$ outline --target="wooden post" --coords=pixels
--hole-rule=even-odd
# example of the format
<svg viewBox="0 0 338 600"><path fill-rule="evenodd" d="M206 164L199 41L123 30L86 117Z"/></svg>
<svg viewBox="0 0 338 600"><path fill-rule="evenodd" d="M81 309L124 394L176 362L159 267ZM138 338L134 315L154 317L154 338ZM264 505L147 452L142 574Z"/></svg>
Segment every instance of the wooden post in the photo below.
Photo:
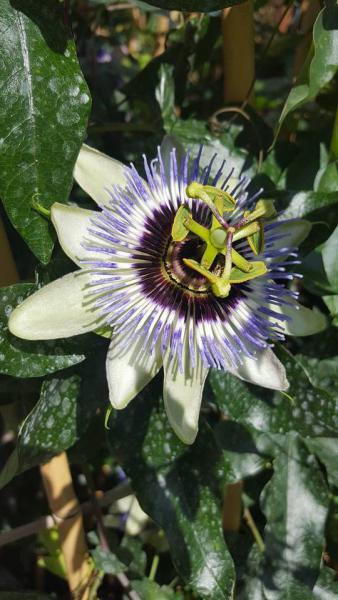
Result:
<svg viewBox="0 0 338 600"><path fill-rule="evenodd" d="M86 542L80 505L74 491L67 455L63 452L53 458L47 463L40 467L43 483L50 508L59 533L60 543L65 562L69 587L74 600L90 600L90 581L93 575L93 569Z"/></svg>
<svg viewBox="0 0 338 600"><path fill-rule="evenodd" d="M242 516L242 502L241 497L243 486L242 481L230 484L225 487L223 505L222 522L222 526L225 533L230 533L237 532L240 527Z"/></svg>
<svg viewBox="0 0 338 600"><path fill-rule="evenodd" d="M293 68L293 80L295 81L300 73L304 64L311 46L313 26L321 8L319 0L302 0L301 7L301 12L300 23L298 32L302 37L296 49Z"/></svg>
<svg viewBox="0 0 338 600"><path fill-rule="evenodd" d="M0 216L0 287L7 286L19 282L19 277L18 273L8 240L3 223Z"/></svg>
<svg viewBox="0 0 338 600"><path fill-rule="evenodd" d="M253 4L252 0L249 0L237 6L227 8L222 11L223 58L224 80L224 101L227 103L242 103L248 99L252 98L252 89L254 81L255 71L254 26L253 17Z"/></svg>

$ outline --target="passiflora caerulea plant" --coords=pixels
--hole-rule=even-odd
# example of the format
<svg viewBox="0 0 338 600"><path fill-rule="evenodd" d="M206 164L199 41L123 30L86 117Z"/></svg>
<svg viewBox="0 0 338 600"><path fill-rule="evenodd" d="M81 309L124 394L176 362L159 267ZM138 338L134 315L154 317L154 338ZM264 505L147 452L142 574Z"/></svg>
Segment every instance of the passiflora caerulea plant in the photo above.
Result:
<svg viewBox="0 0 338 600"><path fill-rule="evenodd" d="M9 598L95 598L143 600L330 600L337 597L338 407L337 134L337 12L334 3L234 0L161 0L122 2L115 0L0 0L0 397L1 489L0 543L2 550L0 593Z"/></svg>
<svg viewBox="0 0 338 600"><path fill-rule="evenodd" d="M223 369L245 380L271 389L286 390L289 386L284 368L269 346L268 340L284 340L284 333L306 335L318 332L326 326L324 318L297 304L298 293L285 288L284 282L293 280L293 274L285 268L298 264L296 248L309 232L311 225L305 220L275 220L276 213L272 201L259 199L262 189L252 195L245 191L250 181L246 177L233 181L233 169L225 174L222 166L212 179L210 173L214 157L204 170L200 171L200 154L190 164L188 153L177 161L175 148L170 151L167 169L159 149L156 160L145 162L146 181L142 179L134 167L127 167L86 146L80 152L75 171L80 184L89 189L101 210L96 212L56 203L51 206L51 218L63 250L81 269L63 277L42 288L16 308L10 315L9 328L13 334L30 340L63 338L105 327L111 340L106 365L110 401L115 409L124 408L164 366L163 398L170 424L184 443L192 443L197 435L199 413L205 379L209 368Z"/></svg>

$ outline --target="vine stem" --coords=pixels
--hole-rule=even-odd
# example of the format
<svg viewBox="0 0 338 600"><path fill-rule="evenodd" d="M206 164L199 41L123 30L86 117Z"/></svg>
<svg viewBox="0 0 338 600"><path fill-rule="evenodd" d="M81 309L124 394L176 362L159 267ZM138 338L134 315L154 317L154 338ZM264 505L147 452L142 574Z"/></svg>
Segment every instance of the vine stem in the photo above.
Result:
<svg viewBox="0 0 338 600"><path fill-rule="evenodd" d="M158 554L155 554L153 558L149 575L149 577L148 577L150 581L154 581L156 576L157 568L158 570L159 560L160 558Z"/></svg>
<svg viewBox="0 0 338 600"><path fill-rule="evenodd" d="M243 514L244 519L252 533L253 536L259 549L262 553L265 551L265 544L261 535L251 514L250 510L246 507Z"/></svg>
<svg viewBox="0 0 338 600"><path fill-rule="evenodd" d="M36 534L42 531L54 528L56 526L52 515L45 515L31 522L0 533L0 548L6 545ZM132 490L129 482L125 481L107 492L103 493L99 490L94 493L97 498L98 506L103 507L109 506L114 502L131 494ZM93 505L91 501L87 501L81 504L81 510L84 515L93 513Z"/></svg>

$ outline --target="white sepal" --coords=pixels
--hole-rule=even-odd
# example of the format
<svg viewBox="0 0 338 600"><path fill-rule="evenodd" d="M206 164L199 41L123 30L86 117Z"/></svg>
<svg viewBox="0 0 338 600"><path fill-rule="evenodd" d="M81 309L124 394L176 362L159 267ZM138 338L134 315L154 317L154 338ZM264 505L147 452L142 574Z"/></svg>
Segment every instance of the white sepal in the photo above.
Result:
<svg viewBox="0 0 338 600"><path fill-rule="evenodd" d="M55 339L77 335L96 329L100 326L100 319L93 306L86 298L86 294L89 284L89 274L83 271L75 271L43 287L21 303L11 314L9 320L9 330L16 336L24 339L33 340Z"/></svg>
<svg viewBox="0 0 338 600"><path fill-rule="evenodd" d="M88 233L88 228L93 227L91 220L97 213L94 211L88 210L73 206L70 206L58 203L54 203L51 208L51 219L56 231L60 245L66 254L79 266L81 266L81 260L88 258L89 251L85 249L83 245L86 241L90 241ZM93 235L90 242L93 243Z"/></svg>
<svg viewBox="0 0 338 600"><path fill-rule="evenodd" d="M244 380L256 385L275 390L283 391L289 389L289 384L286 375L285 368L270 348L268 348L259 352L258 351L255 359L246 357L244 356L242 365L235 369L228 369L232 374Z"/></svg>
<svg viewBox="0 0 338 600"><path fill-rule="evenodd" d="M301 336L306 336L315 334L327 328L328 324L326 316L317 309L309 309L296 302L294 302L293 306L269 304L269 308L273 311L291 318L287 320L278 319L278 317L270 316L269 321L273 324L277 324L283 327L283 331L286 335Z"/></svg>
<svg viewBox="0 0 338 600"><path fill-rule="evenodd" d="M76 181L84 191L88 193L95 202L100 206L107 205L111 199L109 192L113 190L113 186L117 184L126 187L127 183L126 176L128 169L124 164L93 148L83 143L77 159L74 170L74 177Z"/></svg>

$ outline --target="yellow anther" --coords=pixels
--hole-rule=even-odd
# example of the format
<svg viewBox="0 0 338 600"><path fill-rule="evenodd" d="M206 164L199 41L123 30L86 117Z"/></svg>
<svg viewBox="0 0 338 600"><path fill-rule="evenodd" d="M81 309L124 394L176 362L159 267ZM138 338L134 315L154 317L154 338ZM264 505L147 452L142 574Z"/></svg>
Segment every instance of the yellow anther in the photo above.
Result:
<svg viewBox="0 0 338 600"><path fill-rule="evenodd" d="M270 218L277 214L272 200L261 199L257 203L255 208L253 212L248 211L244 212L244 217L248 223L249 222L254 221L260 218Z"/></svg>
<svg viewBox="0 0 338 600"><path fill-rule="evenodd" d="M259 222L259 230L251 235L247 237L247 240L253 253L256 255L260 254L264 249L264 228L262 222Z"/></svg>
<svg viewBox="0 0 338 600"><path fill-rule="evenodd" d="M232 263L242 271L246 273L250 272L252 268L252 264L254 264L248 261L240 254L233 248L232 247L231 254L231 259Z"/></svg>
<svg viewBox="0 0 338 600"><path fill-rule="evenodd" d="M217 297L221 297L223 298L228 296L230 291L231 287L230 283L222 278L212 273L205 268L196 261L192 259L188 259L184 258L183 260L185 264L194 270L202 275L208 280L211 285L211 290L213 294Z"/></svg>
<svg viewBox="0 0 338 600"><path fill-rule="evenodd" d="M260 229L260 225L257 221L252 223L244 224L241 228L237 229L233 236L233 241L237 241L247 237L259 231Z"/></svg>
<svg viewBox="0 0 338 600"><path fill-rule="evenodd" d="M235 267L231 270L230 277L230 283L233 284L242 283L248 281L265 274L268 270L264 262L260 261L254 261L250 263L251 268L249 273L244 273L239 269Z"/></svg>

